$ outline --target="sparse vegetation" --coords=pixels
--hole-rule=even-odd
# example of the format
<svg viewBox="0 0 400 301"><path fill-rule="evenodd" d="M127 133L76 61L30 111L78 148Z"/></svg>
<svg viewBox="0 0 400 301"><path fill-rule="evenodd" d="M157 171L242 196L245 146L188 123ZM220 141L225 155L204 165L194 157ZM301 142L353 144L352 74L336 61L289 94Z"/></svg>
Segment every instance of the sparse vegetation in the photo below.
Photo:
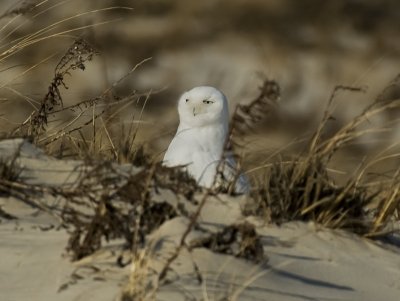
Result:
<svg viewBox="0 0 400 301"><path fill-rule="evenodd" d="M5 159L0 159L0 196L2 195L6 195L6 196L10 195L11 188L10 187L10 183L12 183L17 181L22 170L22 168L18 165L16 161L19 155L19 151L16 151L14 155L12 157Z"/></svg>
<svg viewBox="0 0 400 301"><path fill-rule="evenodd" d="M42 210L53 211L37 200L45 193L61 198L64 205L51 213L58 216L70 235L66 248L72 260L77 261L98 251L107 241L123 239L122 249L129 250L133 262L131 274L122 294L121 301L154 299L155 287L148 284L150 253L146 245L146 237L165 222L178 216L186 217L190 222L175 252L169 258L158 276L159 284L166 276L172 263L183 249L205 248L259 263L266 259L257 231L251 223L233 224L216 233L208 233L207 237L188 243L185 239L197 224L200 212L209 197L217 195L216 190L205 190L197 186L194 180L178 168L166 168L148 151L146 144L135 140L142 117L133 116L127 128L117 117L127 104L140 103L143 109L152 93L132 90L125 94L118 91L120 83L134 73L147 59L138 63L127 74L93 97L76 101L64 99L64 91L69 88L68 80L74 77L77 70L85 71L86 67L95 57L102 55L86 40L78 37L59 59L47 91L24 121L15 128L10 136L30 137L37 146L60 159L71 158L82 160L82 174L73 186L53 188L28 185L19 178L18 153L6 162L0 161L0 196L14 196ZM369 132L383 130L379 128L363 128L371 118L399 108L400 99L383 99L379 96L358 115L328 136L327 127L331 121L336 97L340 92L362 93L361 87L337 86L332 93L323 117L302 153L292 156L283 151L265 155L266 162L257 167L263 176L253 179L253 189L243 214L258 216L267 222L280 224L295 220L312 221L326 227L344 229L371 238L385 235L390 232L392 223L400 221L400 171L398 167L398 155L387 155L371 160L360 158L359 167L343 184L336 184L330 167L335 155ZM273 114L279 105L282 90L275 80L265 79L256 98L247 105L241 104L237 106L232 117L230 136L226 146L227 151L241 148L240 137L248 133L269 114ZM50 38L72 32L79 31L78 27L50 34L56 24L51 24L30 35L13 40L8 49L0 52L0 63L25 48ZM396 169L370 178L369 170L374 163L391 159ZM0 18L13 17L34 12L38 5L24 3L5 12ZM165 190L172 191L176 198L184 200L175 207L166 201L155 201L155 196ZM15 218L0 207L0 217L7 219ZM117 135L113 135L111 128L117 126L123 130ZM195 206L194 211L187 210L186 203ZM398 77L389 86L399 86ZM247 158L240 157L237 162L244 162ZM120 163L130 163L130 165L121 167ZM194 198L197 193L203 197Z"/></svg>
<svg viewBox="0 0 400 301"><path fill-rule="evenodd" d="M110 162L102 162L95 166L89 172L85 173L74 189L54 191L67 199L61 215L66 227L70 228L71 234L67 249L71 252L73 260L78 260L100 249L103 239L108 240L123 238L125 242L125 248L136 252L140 248L144 246L145 236L161 225L165 221L178 215L177 209L165 202L153 202L154 191L165 189L169 189L178 195L191 196L197 188L192 181L183 173L176 169L168 169L156 164L149 163L142 166L133 174L129 172L124 174L114 168Z"/></svg>
<svg viewBox="0 0 400 301"><path fill-rule="evenodd" d="M270 221L280 223L293 220L314 221L325 226L333 228L343 228L357 233L371 236L376 232L387 228L389 220L388 215L394 216L400 204L396 186L400 185L398 181L398 171L394 172L393 180L388 183L387 190L393 193L383 194L375 189L369 189L368 180L363 179L366 170L362 168L363 161L359 161L360 167L343 185L337 185L329 174L329 163L337 152L367 132L376 129L360 130L361 125L377 114L399 107L400 101L396 99L391 101L382 101L378 99L352 120L327 139L323 139L325 128L332 114L331 109L338 91L362 92L360 88L341 86L337 86L331 96L325 114L312 138L304 155L300 155L286 161L278 160L266 166L265 182L262 179L258 189L254 191L253 196L256 204L250 212L258 212ZM378 207L372 205L378 203Z"/></svg>
<svg viewBox="0 0 400 301"><path fill-rule="evenodd" d="M246 223L236 224L225 227L219 232L211 234L209 236L190 242L190 248L192 249L202 247L207 248L215 252L232 255L236 257L243 258L258 263L266 260L266 259L260 239L253 225L249 223L245 222Z"/></svg>

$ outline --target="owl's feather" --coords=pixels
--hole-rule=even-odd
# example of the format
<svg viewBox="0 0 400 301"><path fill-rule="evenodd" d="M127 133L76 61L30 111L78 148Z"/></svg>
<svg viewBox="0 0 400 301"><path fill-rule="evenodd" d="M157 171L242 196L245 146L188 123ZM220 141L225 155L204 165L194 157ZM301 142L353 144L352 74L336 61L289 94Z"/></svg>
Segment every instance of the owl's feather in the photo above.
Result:
<svg viewBox="0 0 400 301"><path fill-rule="evenodd" d="M184 93L180 98L178 104L178 108L180 123L176 134L169 146L163 160L164 164L168 166L185 166L189 174L191 174L201 186L210 187L214 184L218 166L223 154L223 150L228 133L229 114L228 113L228 104L226 98L223 93L213 87L201 86ZM225 161L223 173L225 180L230 181L234 179L236 174L235 161L232 155L225 154ZM246 193L249 189L249 185L247 180L242 174L238 179L235 185L235 191L239 193Z"/></svg>

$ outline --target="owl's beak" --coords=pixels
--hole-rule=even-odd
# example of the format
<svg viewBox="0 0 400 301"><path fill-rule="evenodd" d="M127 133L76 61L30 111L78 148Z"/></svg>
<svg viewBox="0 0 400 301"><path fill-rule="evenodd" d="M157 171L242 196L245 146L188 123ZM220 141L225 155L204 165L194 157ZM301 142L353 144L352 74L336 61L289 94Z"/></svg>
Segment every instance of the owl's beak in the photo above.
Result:
<svg viewBox="0 0 400 301"><path fill-rule="evenodd" d="M201 107L203 106L194 106L192 110L193 114L193 116L196 116L204 113L204 108Z"/></svg>

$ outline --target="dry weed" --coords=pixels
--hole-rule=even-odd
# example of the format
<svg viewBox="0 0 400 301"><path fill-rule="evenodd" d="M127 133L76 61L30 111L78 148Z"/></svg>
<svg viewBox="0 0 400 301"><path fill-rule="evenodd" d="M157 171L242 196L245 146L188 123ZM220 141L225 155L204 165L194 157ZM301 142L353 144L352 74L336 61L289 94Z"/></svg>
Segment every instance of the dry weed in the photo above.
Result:
<svg viewBox="0 0 400 301"><path fill-rule="evenodd" d="M10 186L11 183L17 182L19 178L22 171L22 169L16 162L18 157L20 153L20 149L17 149L17 150L11 158L5 159L0 159L0 196L3 195L9 196L10 195L12 190Z"/></svg>
<svg viewBox="0 0 400 301"><path fill-rule="evenodd" d="M204 237L191 241L188 248L192 249L202 247L206 248L214 252L232 255L239 258L243 258L258 263L266 259L261 241L253 225L247 222L226 226L222 230Z"/></svg>
<svg viewBox="0 0 400 301"><path fill-rule="evenodd" d="M143 249L136 254L133 259L131 263L131 269L128 281L123 288L121 294L120 301L124 301L147 300L145 301L155 300L156 287L153 287L149 279L150 277L150 255L147 250L148 249Z"/></svg>
<svg viewBox="0 0 400 301"><path fill-rule="evenodd" d="M137 129L131 126L118 140L109 133L108 123L117 112L112 112L113 102L116 106L137 100L140 96L135 93L121 97L112 93L120 81L114 83L96 97L65 107L61 89L67 89L65 78L73 75L73 70L85 70L85 66L98 52L86 41L79 39L68 49L55 68L53 78L38 110L34 112L16 132L30 135L37 144L58 150L60 157L64 157L67 150L79 157L87 159L87 167L73 189L64 187L52 189L25 185L18 182L19 170L15 164L17 156L8 162L0 162L0 194L14 195L34 206L43 210L50 210L34 200L33 195L50 193L66 200L60 216L70 235L67 247L73 260L78 260L95 252L103 246L105 241L123 239L125 248L132 252L132 269L128 283L124 289L122 301L146 299L154 288L148 285L149 255L144 247L146 236L167 220L186 212L165 202L154 202L153 195L166 188L190 201L198 188L194 180L177 168L167 168L152 160L145 154L144 147L134 145ZM288 161L277 160L270 165L260 187L255 188L252 194L254 202L251 214L263 215L268 221L280 223L293 220L314 221L328 227L343 228L370 236L382 235L392 220L400 218L400 170L396 171L390 180L377 190L371 189L364 179L362 168L351 177L345 185L336 185L329 173L329 164L336 153L367 132L359 128L373 116L399 107L400 99L384 100L379 97L358 116L338 130L333 136L325 139L325 129L331 118L333 101L339 91L361 92L357 87L337 86L332 94L324 116L310 141L306 153ZM186 239L197 223L200 213L208 198L219 191L211 189L206 191L195 212L190 217L190 222L175 251L168 259L158 277L159 282L164 279L172 264L183 248L207 247L214 251L249 259L258 262L264 259L261 242L253 226L246 224L231 225L219 232L187 246ZM251 128L275 108L280 97L280 87L275 81L266 79L261 87L259 96L248 105L239 105L233 115L229 137L224 148L227 153L234 147L235 137L248 133ZM24 48L50 38L78 31L84 28L73 28L51 33L59 24L85 14L80 14L44 27L36 32L12 41L9 48L0 53L0 63ZM51 133L47 132L50 118L66 111L77 113L59 129ZM38 6L23 1L21 5L6 12L0 18L10 17L28 13ZM106 157L118 162L130 162L138 169L134 171L123 171L110 161L95 160L99 157ZM218 166L218 177L223 177L223 163ZM131 75L145 60L133 67L127 75ZM0 216L11 218L0 207ZM109 118L103 121L106 108ZM107 156L102 156L107 145ZM233 192L232 184L226 191ZM375 210L370 209L376 203ZM101 106L104 101L108 106ZM84 115L86 120L79 120ZM150 94L146 94L146 102ZM85 27L97 26L93 24Z"/></svg>
<svg viewBox="0 0 400 301"><path fill-rule="evenodd" d="M357 233L366 234L373 232L385 227L389 216L393 215L399 201L397 192L399 185L398 176L395 176L389 193L384 197L378 192L368 189L368 185L362 181L356 172L344 185L336 185L328 172L328 166L333 156L341 149L350 144L370 130L359 130L360 125L366 124L371 117L391 109L399 107L400 100L382 101L379 98L366 108L363 112L341 128L330 138L324 139L324 130L331 117L331 109L337 93L341 91L362 92L358 87L336 86L330 98L324 116L310 141L306 154L286 161L279 160L270 164L267 168L265 180L254 193L255 205L250 212L264 215L269 221L280 223L293 220L311 220L328 227L337 228L344 228ZM374 212L370 209L373 203L377 201L378 195L379 208Z"/></svg>
<svg viewBox="0 0 400 301"><path fill-rule="evenodd" d="M93 253L101 247L104 238L107 241L118 238L123 238L125 242L125 247L133 251L143 246L145 236L158 227L167 220L174 217L178 214L177 209L165 202L153 202L151 197L161 189L170 189L178 195L192 196L197 187L192 181L188 179L186 174L182 173L177 169L167 169L158 164L148 163L139 170L133 174L125 174L115 169L112 163L108 162L99 163L87 173L83 177L73 190L58 190L57 194L63 196L67 201L62 213L62 217L66 226L72 230L67 249L72 253L72 258L76 260Z"/></svg>
<svg viewBox="0 0 400 301"><path fill-rule="evenodd" d="M45 126L47 126L49 114L53 113L55 107L59 106L63 107L63 102L60 90L60 87L67 89L67 87L64 80L66 75L71 75L71 72L76 69L85 70L85 66L86 62L91 61L93 56L97 54L96 50L83 39L79 39L70 47L60 60L55 69L55 75L48 89L48 91L41 103L39 110L33 114L30 120L30 126L28 131L28 135L36 137L40 136L40 132L45 130Z"/></svg>

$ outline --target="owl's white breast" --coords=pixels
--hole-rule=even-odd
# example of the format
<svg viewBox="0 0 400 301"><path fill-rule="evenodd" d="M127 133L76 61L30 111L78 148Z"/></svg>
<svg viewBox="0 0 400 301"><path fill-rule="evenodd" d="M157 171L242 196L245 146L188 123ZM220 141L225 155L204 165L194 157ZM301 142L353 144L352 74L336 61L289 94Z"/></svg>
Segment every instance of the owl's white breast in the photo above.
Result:
<svg viewBox="0 0 400 301"><path fill-rule="evenodd" d="M226 137L226 129L221 125L206 126L193 128L187 128L180 126L167 151L164 157L164 164L168 166L187 165L188 172L202 185L209 186L215 175L216 166L221 157Z"/></svg>
<svg viewBox="0 0 400 301"><path fill-rule="evenodd" d="M221 159L225 142L227 138L229 121L228 104L227 100L223 93L214 87L206 86L200 86L183 93L178 102L178 109L180 124L176 134L168 148L163 161L164 165L171 166L184 166L187 171L197 182L201 186L207 187L222 186L235 181L235 190L243 194L248 188L247 181L242 174L236 182L237 175L235 159L230 153L225 154L222 173L223 177L216 178L217 168Z"/></svg>

